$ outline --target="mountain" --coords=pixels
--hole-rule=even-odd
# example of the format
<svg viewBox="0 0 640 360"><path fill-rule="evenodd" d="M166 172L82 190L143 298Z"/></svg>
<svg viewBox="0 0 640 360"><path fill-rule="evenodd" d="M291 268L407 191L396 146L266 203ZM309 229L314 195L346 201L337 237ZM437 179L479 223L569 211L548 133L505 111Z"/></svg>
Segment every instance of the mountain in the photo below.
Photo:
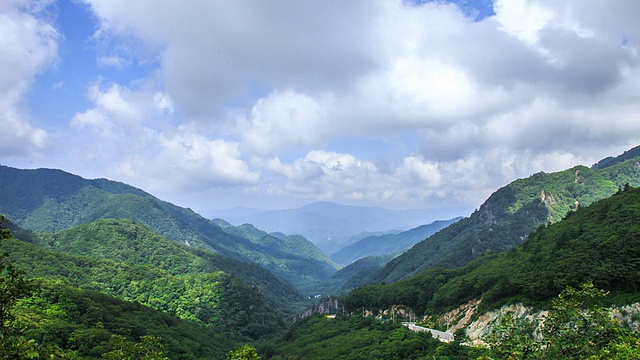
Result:
<svg viewBox="0 0 640 360"><path fill-rule="evenodd" d="M300 293L288 283L260 266L211 253L204 250L177 244L139 224L127 219L102 219L55 233L48 233L33 236L26 240L45 249L76 256L84 256L96 259L104 259L134 265L148 265L175 276L222 272L241 279L248 285L259 287L264 297L272 307L287 311L287 307L301 301ZM16 231L16 237L21 238L22 232Z"/></svg>
<svg viewBox="0 0 640 360"><path fill-rule="evenodd" d="M332 276L316 287L316 294L327 294L340 295L345 294L354 289L368 284L371 282L370 278L372 274L378 271L394 257L390 255L385 256L368 256L355 261L334 273Z"/></svg>
<svg viewBox="0 0 640 360"><path fill-rule="evenodd" d="M456 208L426 209L395 211L377 207L347 206L328 202L317 202L295 209L291 209L267 211L240 216L238 211L219 211L214 215L235 224L241 224L248 223L269 232L282 232L288 234L301 234L327 253L331 254L349 244L349 239L358 234L365 232L384 232L399 231L408 229L431 222L438 218L451 218L466 212L462 209Z"/></svg>
<svg viewBox="0 0 640 360"><path fill-rule="evenodd" d="M538 173L524 179L519 179L496 191L469 217L461 220L419 243L389 263L371 278L375 282L392 282L415 275L430 268L441 266L450 267L460 267L484 254L506 251L513 247L523 243L531 232L541 225L559 221L570 211L610 196L626 184L634 186L640 185L640 174L639 157L625 159L629 155L622 155L607 163L610 165L594 169L583 166L577 166L567 170L553 173Z"/></svg>
<svg viewBox="0 0 640 360"><path fill-rule="evenodd" d="M376 256L395 255L400 254L414 245L462 218L459 217L454 219L441 221L436 221L430 224L420 226L400 233L370 236L356 242L343 248L331 256L331 260L344 265L349 264L359 259L369 256Z"/></svg>
<svg viewBox="0 0 640 360"><path fill-rule="evenodd" d="M230 234L240 236L262 246L270 249L270 251L282 253L282 257L291 257L297 259L294 270L302 276L307 275L306 282L300 281L296 284L301 291L308 291L314 288L317 284L317 278L329 278L339 267L323 252L307 239L300 235L286 235L282 233L275 232L270 234L257 228L250 224L245 224L238 226L234 226L221 219L212 220L217 224L226 232Z"/></svg>
<svg viewBox="0 0 640 360"><path fill-rule="evenodd" d="M238 340L232 340L228 335L217 329L203 327L179 318L174 315L156 310L140 304L121 300L98 292L74 288L56 281L39 279L35 283L35 288L30 296L18 303L15 310L19 317L23 338L34 340L42 348L54 348L56 353L64 352L71 359L97 359L113 349L122 346L141 347L141 336L154 336L165 349L169 359L223 359L229 351L240 346ZM33 356L25 356L20 358L30 358ZM52 357L58 359L62 357Z"/></svg>
<svg viewBox="0 0 640 360"><path fill-rule="evenodd" d="M72 255L67 253L48 250L42 247L17 240L11 240L4 243L1 250L8 252L19 268L23 270L31 277L58 280L71 287L100 292L104 294L124 300L138 303L169 313L202 326L215 328L238 340L248 338L258 338L267 333L280 331L285 327L275 308L268 304L262 294L262 288L220 271L204 272L179 271L180 265L168 271L152 265L139 264L94 257Z"/></svg>
<svg viewBox="0 0 640 360"><path fill-rule="evenodd" d="M254 262L259 264L297 285L307 284L310 279L320 281L326 278L327 268L334 265L298 254L292 254L279 248L275 250L257 242L226 232L213 222L186 208L182 208L156 198L141 190L122 183L103 179L88 180L59 170L46 169L24 170L0 166L0 212L22 227L36 231L59 231L100 219L111 218L124 218L133 220L178 243L215 252L221 255L247 262Z"/></svg>
<svg viewBox="0 0 640 360"><path fill-rule="evenodd" d="M638 146L624 152L624 153L618 156L614 157L608 157L599 161L596 164L592 165L592 169L601 169L612 166L614 165L640 156L640 146Z"/></svg>
<svg viewBox="0 0 640 360"><path fill-rule="evenodd" d="M433 268L412 277L388 285L370 285L353 291L346 300L347 310L356 311L364 306L368 309L389 309L394 303L409 306L419 313L438 314L477 299L482 300L482 309L486 310L517 302L536 305L544 305L568 286L578 287L587 282L592 282L595 287L611 292L614 296L611 302L625 304L640 301L640 224L637 220L640 216L640 188L627 187L612 196L567 214L563 220L541 227L532 233L523 244L503 253L486 255L459 269Z"/></svg>

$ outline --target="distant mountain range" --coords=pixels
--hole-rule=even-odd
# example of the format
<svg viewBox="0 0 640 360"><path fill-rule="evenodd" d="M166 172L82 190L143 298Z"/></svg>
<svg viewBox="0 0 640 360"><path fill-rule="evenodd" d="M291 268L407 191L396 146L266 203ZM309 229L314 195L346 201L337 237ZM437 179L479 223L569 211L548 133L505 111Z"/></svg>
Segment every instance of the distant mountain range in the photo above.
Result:
<svg viewBox="0 0 640 360"><path fill-rule="evenodd" d="M331 259L340 264L345 265L349 264L359 259L371 256L377 256L398 255L416 244L455 222L461 219L460 217L454 219L437 221L430 224L424 225L402 232L391 234L369 236L345 247L332 255Z"/></svg>
<svg viewBox="0 0 640 360"><path fill-rule="evenodd" d="M211 211L210 216L224 219L233 224L239 225L247 223L269 232L280 232L288 234L299 234L310 240L330 256L344 247L375 233L380 234L395 233L433 222L439 219L449 219L465 214L468 210L459 208L420 209L395 211L378 207L347 206L329 202L315 202L299 208L268 211L264 211L248 208L236 208L225 210Z"/></svg>

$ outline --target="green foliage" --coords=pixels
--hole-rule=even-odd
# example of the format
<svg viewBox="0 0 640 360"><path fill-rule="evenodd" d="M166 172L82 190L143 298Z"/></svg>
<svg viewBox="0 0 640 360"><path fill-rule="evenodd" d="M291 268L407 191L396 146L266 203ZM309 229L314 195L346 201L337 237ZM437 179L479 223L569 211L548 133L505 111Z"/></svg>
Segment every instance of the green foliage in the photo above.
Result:
<svg viewBox="0 0 640 360"><path fill-rule="evenodd" d="M244 346L236 350L230 351L227 355L226 360L258 360L259 357L255 348L245 344Z"/></svg>
<svg viewBox="0 0 640 360"><path fill-rule="evenodd" d="M140 338L140 342L131 342L126 340L123 336L113 335L111 338L112 345L115 349L103 354L102 358L110 360L170 360L165 355L166 352L164 347L157 337L147 335Z"/></svg>
<svg viewBox="0 0 640 360"><path fill-rule="evenodd" d="M368 309L388 309L392 305L400 304L409 306L420 312L437 313L463 304L472 299L482 299L485 309L497 307L508 303L519 302L536 305L545 305L553 294L559 293L567 286L577 286L590 280L600 288L622 295L628 295L626 300L637 301L640 284L640 225L637 220L640 216L640 189L628 188L609 198L572 212L561 222L542 227L532 233L524 244L505 253L481 257L462 268L448 270L444 268L431 269L411 278L387 285L370 285L354 291L346 298L346 309L354 312L364 306Z"/></svg>
<svg viewBox="0 0 640 360"><path fill-rule="evenodd" d="M498 359L569 359L636 358L640 354L639 337L625 329L612 317L611 311L594 304L593 301L605 297L605 292L596 288L591 284L584 284L580 290L570 287L566 288L552 303L552 308L543 320L531 321L524 319L515 320L511 317L504 318L496 325L487 340L493 356ZM532 335L537 331L538 335Z"/></svg>
<svg viewBox="0 0 640 360"><path fill-rule="evenodd" d="M34 231L60 231L100 219L117 218L126 218L148 227L152 231L180 244L188 242L191 246L200 248L242 261L257 263L297 286L304 287L325 279L336 270L334 264L311 244L300 239L287 239L281 242L273 238L268 243L247 239L240 233L227 233L212 221L204 218L189 209L182 208L156 198L140 190L124 184L103 179L88 180L57 170L44 169L30 170L20 170L0 165L0 212L11 218L16 224ZM276 243L285 245L271 246ZM306 252L315 248L310 254Z"/></svg>
<svg viewBox="0 0 640 360"><path fill-rule="evenodd" d="M114 334L120 337L129 348L145 348L144 336L151 336L167 350L167 357L190 359L199 358L222 358L227 351L236 345L227 335L213 328L205 328L163 312L157 311L137 303L126 302L100 293L72 288L58 281L39 280L32 296L22 299L16 306L16 325L21 329L25 338L32 339L37 343L75 353L82 358L97 358L108 352L121 349L115 342Z"/></svg>
<svg viewBox="0 0 640 360"><path fill-rule="evenodd" d="M626 156L614 165L594 170L581 165L564 171L549 174L538 173L524 179L517 180L498 190L476 211L469 217L454 224L421 242L397 258L391 261L381 270L372 277L373 282L394 282L414 275L433 267L460 267L485 254L505 251L523 243L527 236L540 225L557 222L564 218L566 214L610 196L626 184L633 186L640 186L640 169L637 165L639 158ZM637 155L637 150L628 155Z"/></svg>
<svg viewBox="0 0 640 360"><path fill-rule="evenodd" d="M323 316L312 316L294 325L285 336L269 343L262 351L266 359L418 359L431 358L436 355L438 359L458 359L475 358L479 350L462 346L458 343L444 344L424 332L416 333L397 323L389 322L382 322L373 318L357 316L339 316L333 319L328 319Z"/></svg>
<svg viewBox="0 0 640 360"><path fill-rule="evenodd" d="M290 285L263 268L254 264L248 264L200 249L179 245L130 220L124 219L103 219L52 234L45 234L39 238L31 238L31 242L48 249L74 255L80 255L103 259L108 259L135 265L150 265L176 276L217 272L221 271L244 279L247 284L259 287L266 300L274 307L280 308L286 315L294 310L302 296Z"/></svg>
<svg viewBox="0 0 640 360"><path fill-rule="evenodd" d="M9 239L3 247L12 254L19 268L28 269L30 274L35 277L63 280L66 284L83 289L98 291L124 300L138 302L162 311L169 312L203 326L210 327L223 331L236 338L255 338L268 334L276 334L283 329L284 324L272 307L265 302L261 295L261 288L254 286L248 286L241 280L220 272L173 275L168 272L149 265L137 265L52 252L28 243Z"/></svg>
<svg viewBox="0 0 640 360"><path fill-rule="evenodd" d="M371 282L370 277L375 272L380 269L394 257L391 256L370 256L358 260L350 264L339 270L321 284L316 287L316 293L341 295L345 294L354 289L365 285Z"/></svg>

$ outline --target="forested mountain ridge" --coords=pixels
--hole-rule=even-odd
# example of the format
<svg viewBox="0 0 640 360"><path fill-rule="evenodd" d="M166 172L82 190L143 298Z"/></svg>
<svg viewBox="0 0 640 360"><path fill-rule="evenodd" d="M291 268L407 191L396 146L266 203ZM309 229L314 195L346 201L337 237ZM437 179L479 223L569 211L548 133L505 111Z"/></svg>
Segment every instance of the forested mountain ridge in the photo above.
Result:
<svg viewBox="0 0 640 360"><path fill-rule="evenodd" d="M302 286L312 281L320 281L329 276L327 268L331 268L333 264L325 264L320 260L290 253L283 249L275 250L240 236L227 233L213 222L188 209L179 207L156 198L141 190L122 183L103 179L88 180L59 170L45 169L23 170L0 165L0 212L17 224L27 229L38 231L58 231L105 218L125 218L133 220L176 242L206 249L220 254L247 262L256 262L297 286Z"/></svg>
<svg viewBox="0 0 640 360"><path fill-rule="evenodd" d="M286 312L288 305L293 305L301 300L301 295L292 285L256 264L247 263L208 252L204 250L177 244L128 219L103 219L55 233L44 233L29 237L28 241L49 250L77 256L83 256L98 259L106 259L133 265L149 265L169 273L174 276L219 272L221 271L232 276L243 279L247 285L260 287L264 296L274 308L279 308Z"/></svg>
<svg viewBox="0 0 640 360"><path fill-rule="evenodd" d="M449 220L440 220L413 228L409 230L391 234L369 236L345 247L331 255L331 259L340 264L347 265L357 260L370 256L380 256L397 255L440 230L461 219L461 217Z"/></svg>
<svg viewBox="0 0 640 360"><path fill-rule="evenodd" d="M541 227L532 233L523 244L504 253L484 256L461 268L452 269L434 268L407 279L388 285L370 285L351 292L346 301L347 308L353 311L363 307L374 310L387 309L398 304L409 306L419 313L439 314L475 299L481 299L484 310L516 302L539 305L548 301L567 286L577 287L590 281L598 288L610 291L616 296L613 300L624 304L640 301L640 224L637 220L640 216L640 188L626 188L611 197L569 213L566 218L556 223Z"/></svg>
<svg viewBox="0 0 640 360"><path fill-rule="evenodd" d="M5 221L0 215L0 280L1 288L0 359L17 359L43 357L60 359L137 358L145 354L155 359L194 359L223 358L228 351L238 347L241 341L282 331L284 325L260 297L255 288L221 272L190 274L175 277L168 272L148 265L139 265L53 252L13 237L11 233L30 240L37 238L34 234Z"/></svg>
<svg viewBox="0 0 640 360"><path fill-rule="evenodd" d="M318 283L318 279L324 279L329 278L340 267L332 261L327 255L310 241L301 235L288 235L281 233L268 233L257 228L250 224L246 224L234 226L222 219L213 219L212 221L222 228L222 230L232 235L243 237L262 247L268 248L272 253L280 253L282 258L297 259L296 263L291 265L293 270L299 271L301 279L296 284L300 290L304 292L312 290ZM307 274L306 281L302 278L303 274ZM316 272L312 276L311 272Z"/></svg>
<svg viewBox="0 0 640 360"><path fill-rule="evenodd" d="M465 218L419 243L400 256L391 261L371 279L375 282L392 282L415 275L430 268L441 266L448 267L458 267L466 264L483 254L505 251L524 242L528 235L540 225L560 220L567 212L614 194L618 189L626 184L634 186L640 185L640 156L617 162L613 161L610 166L599 169L593 169L583 166L577 166L567 170L553 173L537 173L527 178L514 181L493 193L469 218Z"/></svg>

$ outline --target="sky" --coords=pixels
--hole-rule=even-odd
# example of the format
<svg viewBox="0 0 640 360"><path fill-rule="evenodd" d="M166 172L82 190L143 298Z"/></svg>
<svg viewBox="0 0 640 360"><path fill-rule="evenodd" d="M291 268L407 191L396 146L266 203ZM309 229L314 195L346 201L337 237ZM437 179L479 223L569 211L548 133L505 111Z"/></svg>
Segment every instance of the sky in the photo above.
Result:
<svg viewBox="0 0 640 360"><path fill-rule="evenodd" d="M558 171L580 164L589 165L640 144L640 21L640 0L492 0L423 1L377 0L325 1L171 0L0 0L0 164L21 168L57 168L88 178L106 178L131 184L165 200L206 214L212 210L242 206L264 209L292 208L316 201L397 209L458 207L472 212L494 191L512 181L542 171Z"/></svg>

